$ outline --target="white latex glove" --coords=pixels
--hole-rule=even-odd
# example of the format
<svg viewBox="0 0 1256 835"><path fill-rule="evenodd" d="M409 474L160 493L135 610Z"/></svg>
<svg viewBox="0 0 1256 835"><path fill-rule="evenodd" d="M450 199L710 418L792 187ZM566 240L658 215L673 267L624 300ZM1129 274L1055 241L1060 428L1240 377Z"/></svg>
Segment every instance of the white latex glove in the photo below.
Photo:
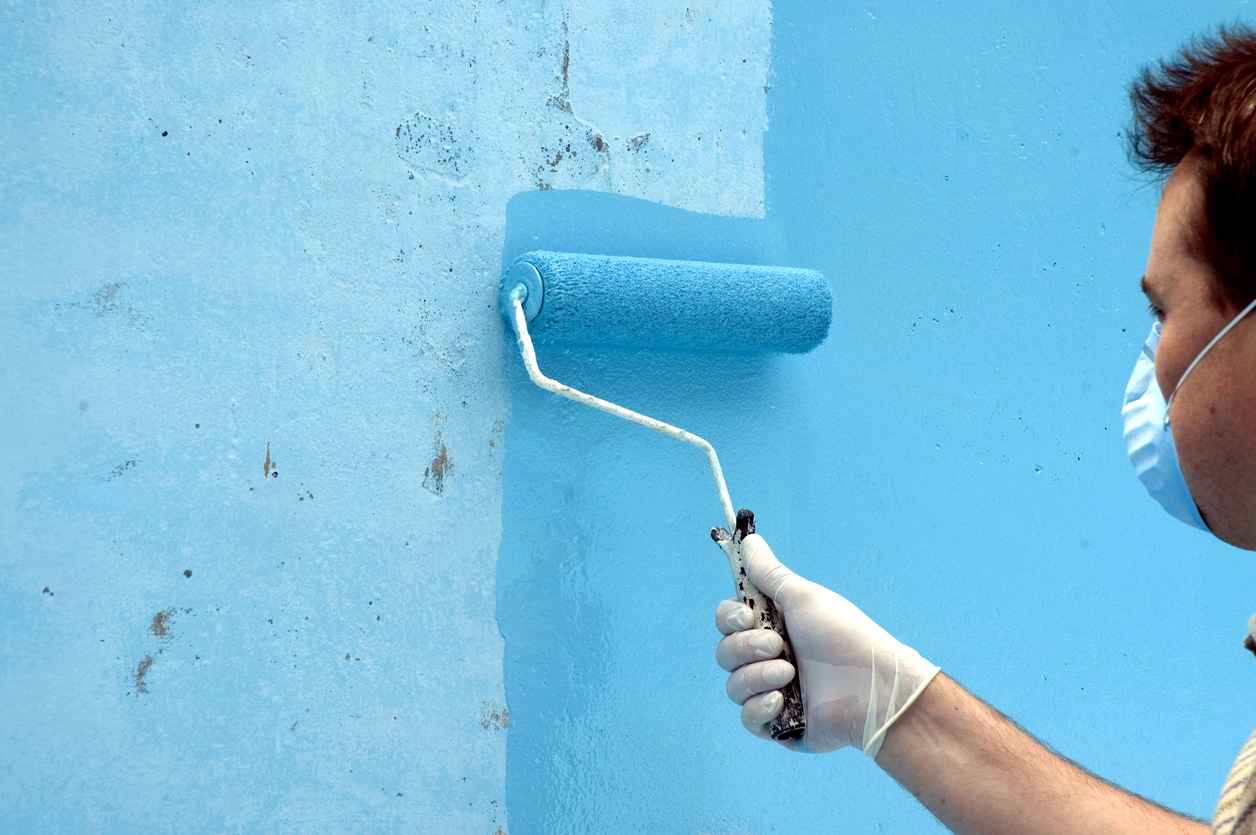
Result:
<svg viewBox="0 0 1256 835"><path fill-rule="evenodd" d="M781 565L761 536L750 534L741 546L748 578L783 609L785 622L798 664L806 710L806 732L801 740L781 741L787 748L821 753L853 745L874 758L889 727L906 711L940 669L895 639L842 596L802 578ZM716 626L725 637L717 644L717 663L730 674L726 688L729 698L742 707L742 724L755 735L771 739L766 726L782 707L782 698L777 689L793 678L794 666L780 658L782 638L768 630L748 628L755 622L751 609L736 600L724 600L716 610Z"/></svg>

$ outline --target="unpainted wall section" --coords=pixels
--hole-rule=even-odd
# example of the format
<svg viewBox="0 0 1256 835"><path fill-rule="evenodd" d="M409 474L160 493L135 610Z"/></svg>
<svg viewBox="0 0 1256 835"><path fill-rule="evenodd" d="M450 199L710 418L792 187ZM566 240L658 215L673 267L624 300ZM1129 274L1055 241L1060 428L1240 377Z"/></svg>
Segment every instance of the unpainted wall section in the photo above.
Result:
<svg viewBox="0 0 1256 835"><path fill-rule="evenodd" d="M11 4L0 13L0 148L0 387L0 532L0 815L9 831L359 831L506 832L506 741L513 721L504 691L495 584L512 356L495 306L507 203L515 193L572 188L613 191L706 213L761 216L769 6L758 0L731 4L486 2Z"/></svg>

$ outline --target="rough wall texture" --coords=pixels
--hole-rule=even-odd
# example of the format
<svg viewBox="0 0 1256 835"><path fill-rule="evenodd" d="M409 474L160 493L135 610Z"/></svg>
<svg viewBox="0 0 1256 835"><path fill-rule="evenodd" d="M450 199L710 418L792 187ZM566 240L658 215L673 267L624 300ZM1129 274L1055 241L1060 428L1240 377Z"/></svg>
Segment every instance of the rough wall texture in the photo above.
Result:
<svg viewBox="0 0 1256 835"><path fill-rule="evenodd" d="M713 214L761 216L769 3L657 3L536 2L119 4L17 3L0 10L0 148L0 429L0 705L0 815L9 831L505 831L506 706L495 590L510 356L495 305L506 203L517 191L569 188L609 190Z"/></svg>
<svg viewBox="0 0 1256 835"><path fill-rule="evenodd" d="M579 250L772 263L823 270L837 298L829 342L802 358L547 350L540 359L552 376L702 434L719 449L735 504L752 507L777 554L802 573L841 591L898 636L1070 757L1135 791L1207 816L1230 760L1251 729L1256 667L1239 644L1252 603L1256 563L1165 517L1132 477L1119 433L1119 397L1149 324L1138 289L1158 189L1132 179L1120 146L1132 73L1209 25L1252 14L1241 0L876 4L752 0L366 3L11 3L0 8L0 813L5 831L494 832L939 832L939 825L857 753L793 757L744 733L713 660L712 609L731 587L723 558L704 532L721 519L703 462L694 450L542 393L526 381L494 307L501 256L545 239Z"/></svg>

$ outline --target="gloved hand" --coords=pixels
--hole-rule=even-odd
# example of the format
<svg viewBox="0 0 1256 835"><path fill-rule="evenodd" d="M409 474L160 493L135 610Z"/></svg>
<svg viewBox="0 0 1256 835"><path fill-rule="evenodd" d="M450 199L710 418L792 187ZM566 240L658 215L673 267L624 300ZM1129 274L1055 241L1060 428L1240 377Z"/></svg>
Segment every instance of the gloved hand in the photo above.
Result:
<svg viewBox="0 0 1256 835"><path fill-rule="evenodd" d="M781 741L788 748L821 753L853 745L874 758L888 729L911 705L940 669L892 637L846 599L819 585L803 579L779 563L762 537L752 533L742 542L742 554L748 578L781 607L798 666L806 709L806 731L802 740ZM795 667L779 657L783 640L770 630L748 628L755 622L751 609L736 600L724 600L716 610L716 626L725 637L717 645L716 658L720 666L731 673L726 688L729 698L742 707L742 725L758 736L770 738L766 725L783 707L779 688L793 677Z"/></svg>

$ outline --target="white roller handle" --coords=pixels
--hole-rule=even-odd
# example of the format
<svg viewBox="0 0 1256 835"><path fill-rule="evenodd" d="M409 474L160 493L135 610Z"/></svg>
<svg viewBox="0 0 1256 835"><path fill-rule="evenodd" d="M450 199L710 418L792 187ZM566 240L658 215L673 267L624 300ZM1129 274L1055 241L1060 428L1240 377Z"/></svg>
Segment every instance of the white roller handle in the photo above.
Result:
<svg viewBox="0 0 1256 835"><path fill-rule="evenodd" d="M707 456L719 495L722 508L730 531L736 529L736 518L720 464L714 448L705 440L689 432L577 390L543 375L539 370L533 345L527 329L527 320L522 307L527 288L519 285L511 290L509 298L513 311L513 322L525 366L532 381L541 388L577 402L584 404L685 442L701 449Z"/></svg>
<svg viewBox="0 0 1256 835"><path fill-rule="evenodd" d="M541 388L698 447L707 455L728 526L727 530L715 528L711 536L726 554L735 580L737 597L755 612L759 627L774 630L783 638L783 656L792 663L794 658L782 611L749 581L741 557L741 540L754 531L754 515L745 510L735 515L715 449L707 441L689 432L577 390L543 375L539 370L534 347L527 329L527 320L523 305L527 292L526 286L520 284L510 290L508 298L513 316L512 321L526 369L531 380ZM774 739L800 738L805 730L805 704L798 675L781 691L784 698L783 708L769 726Z"/></svg>

